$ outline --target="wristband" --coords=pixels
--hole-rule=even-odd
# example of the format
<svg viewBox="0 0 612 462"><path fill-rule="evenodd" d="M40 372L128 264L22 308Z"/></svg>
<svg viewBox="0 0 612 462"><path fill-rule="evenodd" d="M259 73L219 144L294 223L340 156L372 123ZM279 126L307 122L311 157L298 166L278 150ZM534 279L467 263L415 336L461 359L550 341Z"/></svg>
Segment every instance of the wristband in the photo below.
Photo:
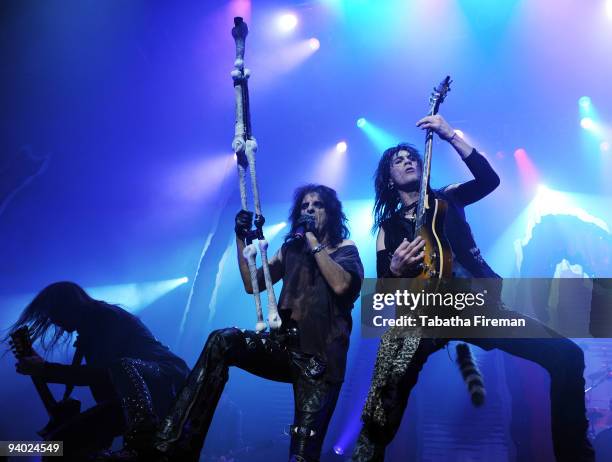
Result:
<svg viewBox="0 0 612 462"><path fill-rule="evenodd" d="M320 244L314 248L310 251L313 256L327 247L327 244Z"/></svg>

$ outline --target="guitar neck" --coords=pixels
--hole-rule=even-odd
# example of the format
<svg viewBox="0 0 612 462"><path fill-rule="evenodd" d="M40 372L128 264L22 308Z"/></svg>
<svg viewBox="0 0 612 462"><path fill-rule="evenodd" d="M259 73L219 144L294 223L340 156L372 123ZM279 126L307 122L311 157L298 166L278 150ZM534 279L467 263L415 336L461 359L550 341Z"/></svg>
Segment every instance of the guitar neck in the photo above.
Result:
<svg viewBox="0 0 612 462"><path fill-rule="evenodd" d="M416 213L415 234L418 234L419 230L425 225L426 210L428 206L428 200L427 195L429 190L429 186L431 167L433 136L433 130L427 130L426 135L426 139L421 181L418 204ZM434 115L434 111L433 109L429 115Z"/></svg>
<svg viewBox="0 0 612 462"><path fill-rule="evenodd" d="M426 209L430 206L428 197L431 166L433 139L433 131L429 128L426 132L426 139L421 181L419 193L419 199L417 207L415 227L415 234L418 234L421 229L426 223ZM434 90L430 98L430 105L429 116L435 116L438 112L440 104L443 102L450 88L451 79L448 75Z"/></svg>
<svg viewBox="0 0 612 462"><path fill-rule="evenodd" d="M39 378L31 377L33 383L49 416L51 416L53 408L56 406L57 402L50 390L46 382Z"/></svg>
<svg viewBox="0 0 612 462"><path fill-rule="evenodd" d="M18 361L22 358L34 355L34 352L28 326L27 325L21 327L10 334L13 345L12 347L14 356ZM51 392L46 382L39 378L32 376L31 379L39 395L48 414L51 416L52 410L56 406L57 402Z"/></svg>

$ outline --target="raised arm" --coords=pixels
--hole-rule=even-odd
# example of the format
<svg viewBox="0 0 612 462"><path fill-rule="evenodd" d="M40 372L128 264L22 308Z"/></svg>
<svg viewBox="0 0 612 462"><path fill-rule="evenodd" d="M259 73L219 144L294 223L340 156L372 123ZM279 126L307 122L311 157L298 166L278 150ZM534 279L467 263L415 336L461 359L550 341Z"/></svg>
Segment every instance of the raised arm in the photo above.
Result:
<svg viewBox="0 0 612 462"><path fill-rule="evenodd" d="M447 186L444 191L453 197L460 205L465 206L473 203L481 199L495 190L500 183L500 178L491 166L487 159L462 138L456 135L455 131L445 120L440 114L433 116L428 116L417 122L417 126L423 129L430 129L437 133L440 138L450 143L466 164L468 168L475 178L464 183Z"/></svg>

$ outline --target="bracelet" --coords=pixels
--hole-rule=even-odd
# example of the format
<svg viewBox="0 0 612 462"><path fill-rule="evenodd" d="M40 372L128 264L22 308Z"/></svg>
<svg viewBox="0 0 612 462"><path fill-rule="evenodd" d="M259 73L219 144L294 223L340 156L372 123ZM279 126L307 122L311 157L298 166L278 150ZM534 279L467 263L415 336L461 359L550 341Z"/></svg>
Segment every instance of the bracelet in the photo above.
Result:
<svg viewBox="0 0 612 462"><path fill-rule="evenodd" d="M313 256L324 249L329 245L327 244L320 244L314 248L310 251Z"/></svg>
<svg viewBox="0 0 612 462"><path fill-rule="evenodd" d="M453 135L447 140L449 143L452 142L455 137L456 137L457 133L454 131L453 130Z"/></svg>

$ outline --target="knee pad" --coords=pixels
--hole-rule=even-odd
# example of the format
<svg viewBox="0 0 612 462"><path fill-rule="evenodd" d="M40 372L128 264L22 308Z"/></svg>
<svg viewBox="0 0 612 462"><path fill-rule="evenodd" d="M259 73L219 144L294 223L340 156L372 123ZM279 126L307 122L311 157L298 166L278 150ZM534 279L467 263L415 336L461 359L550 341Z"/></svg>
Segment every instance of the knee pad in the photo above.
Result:
<svg viewBox="0 0 612 462"><path fill-rule="evenodd" d="M318 454L308 454L314 450L308 448L310 442L319 436L316 430L313 427L290 425L291 447L291 461L302 462L309 462L318 460Z"/></svg>

